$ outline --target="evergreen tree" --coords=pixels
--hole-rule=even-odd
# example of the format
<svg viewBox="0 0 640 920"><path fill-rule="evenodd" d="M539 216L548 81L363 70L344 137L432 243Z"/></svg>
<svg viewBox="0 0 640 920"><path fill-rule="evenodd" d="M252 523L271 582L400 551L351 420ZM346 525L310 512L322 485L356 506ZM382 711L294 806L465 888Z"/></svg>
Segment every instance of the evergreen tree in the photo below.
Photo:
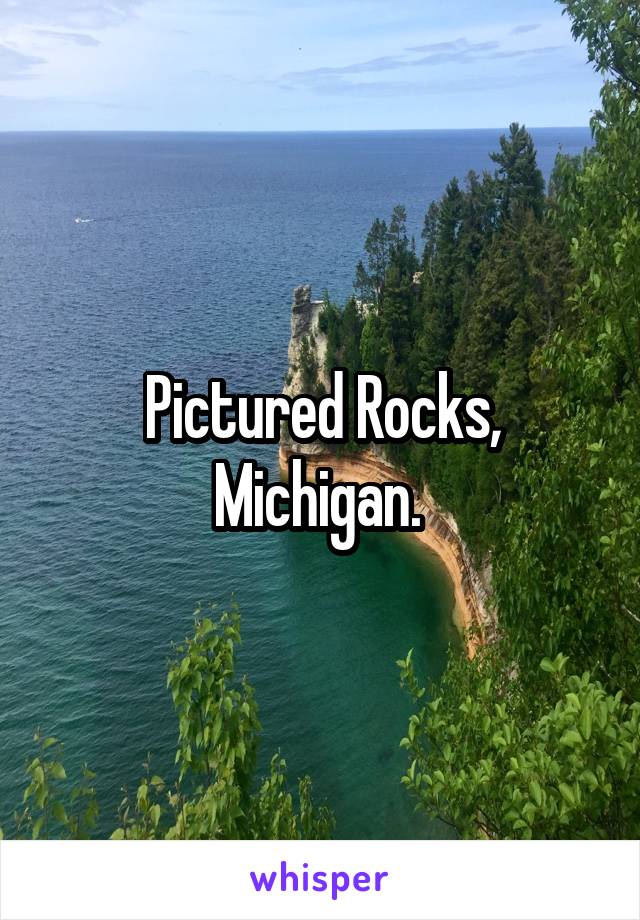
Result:
<svg viewBox="0 0 640 920"><path fill-rule="evenodd" d="M454 300L455 284L460 261L459 238L462 221L464 197L458 182L455 178L449 184L439 205L428 212L423 233L425 244L422 269L423 327L418 337L419 365L421 376L421 388L427 392L433 385L435 368L446 365L453 340L457 319Z"/></svg>
<svg viewBox="0 0 640 920"><path fill-rule="evenodd" d="M544 201L544 179L537 165L537 159L533 140L525 127L513 122L510 127L508 136L503 135L500 140L500 151L492 154L491 158L498 166L497 177L500 200L501 220L505 222L518 219L528 210L532 210L537 218L541 218Z"/></svg>
<svg viewBox="0 0 640 920"><path fill-rule="evenodd" d="M356 268L355 288L363 302L377 304L382 298L389 257L389 232L385 221L375 218L365 241L366 267L363 261L359 262Z"/></svg>
<svg viewBox="0 0 640 920"><path fill-rule="evenodd" d="M383 366L383 358L381 346L381 322L376 307L371 307L368 311L363 326L360 344L360 360L361 366L364 371L371 371L380 372Z"/></svg>
<svg viewBox="0 0 640 920"><path fill-rule="evenodd" d="M381 352L384 362L384 371L390 391L400 393L407 392L407 364L411 342L410 323L410 314L411 284L408 278L403 275L399 266L393 264L387 275L384 294L380 309Z"/></svg>

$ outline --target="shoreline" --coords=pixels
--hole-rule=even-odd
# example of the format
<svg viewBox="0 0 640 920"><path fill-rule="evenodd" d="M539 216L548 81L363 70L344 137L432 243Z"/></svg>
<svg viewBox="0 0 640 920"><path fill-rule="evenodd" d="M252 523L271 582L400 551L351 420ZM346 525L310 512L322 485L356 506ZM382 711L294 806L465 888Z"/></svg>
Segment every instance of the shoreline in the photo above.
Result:
<svg viewBox="0 0 640 920"><path fill-rule="evenodd" d="M279 463L282 471L286 471L288 458L298 455L306 457L308 471L314 473L319 466L332 468L335 481L364 483L393 481L407 483L414 491L416 513L424 515L426 523L425 530L409 534L427 549L437 555L446 569L454 586L454 600L453 621L462 634L468 657L473 658L478 647L486 642L495 625L485 605L487 591L473 565L452 518L445 515L439 510L427 489L419 491L403 471L368 451L340 456L327 452L309 452L297 451L281 444L279 448Z"/></svg>

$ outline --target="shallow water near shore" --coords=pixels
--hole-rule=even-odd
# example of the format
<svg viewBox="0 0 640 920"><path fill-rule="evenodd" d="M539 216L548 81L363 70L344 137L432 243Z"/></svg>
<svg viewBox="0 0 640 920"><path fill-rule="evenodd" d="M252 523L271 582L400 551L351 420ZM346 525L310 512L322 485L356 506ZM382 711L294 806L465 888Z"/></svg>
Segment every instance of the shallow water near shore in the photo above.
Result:
<svg viewBox="0 0 640 920"><path fill-rule="evenodd" d="M347 296L364 237L373 217L388 215L397 202L407 203L411 230L418 239L424 210L453 174L489 167L498 131L322 135L0 135L0 337L3 408L0 445L0 823L9 828L11 811L20 804L24 765L36 725L64 739L70 773L85 759L98 774L103 835L113 829L122 785L134 788L148 750L154 753L154 770L170 777L177 729L164 679L170 643L187 633L197 601L227 602L234 591L244 616L239 668L255 685L264 730L262 764L279 747L294 777L310 772L318 796L335 808L340 838L441 836L444 829L417 816L399 781L407 761L399 746L411 704L399 686L396 660L414 646L420 676L437 679L444 666L447 644L457 639L451 623L452 587L439 561L406 536L364 535L359 553L343 559L330 554L322 534L212 534L210 530L210 460L254 457L278 475L277 447L144 445L141 433L142 372L160 368L188 378L194 390L212 376L224 376L233 392L279 392L286 365L292 287L306 280L340 298ZM587 130L534 131L547 175L560 142L572 154L589 142Z"/></svg>

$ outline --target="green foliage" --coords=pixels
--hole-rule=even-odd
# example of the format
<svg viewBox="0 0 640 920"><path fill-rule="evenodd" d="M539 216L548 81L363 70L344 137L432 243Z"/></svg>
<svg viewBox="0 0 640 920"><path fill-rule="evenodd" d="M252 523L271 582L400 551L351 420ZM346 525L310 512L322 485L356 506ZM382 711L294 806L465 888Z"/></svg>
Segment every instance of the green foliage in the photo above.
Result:
<svg viewBox="0 0 640 920"><path fill-rule="evenodd" d="M457 387L468 392L489 393L498 401L498 422L508 430L507 446L500 457L472 447L408 444L388 456L411 472L418 483L427 482L436 500L456 515L464 540L478 560L483 562L499 535L508 505L515 493L513 468L522 441L533 442L541 429L534 399L547 383L536 363L537 348L549 340L567 317L566 296L573 277L569 262L569 240L559 227L557 193L569 170L557 170L552 198L545 202L543 179L537 164L533 141L524 127L514 123L493 158L497 167L494 175L470 173L463 185L453 178L440 201L430 205L423 226L424 252L420 264L407 237L405 208L395 207L389 223L376 218L365 241L365 262L358 267L356 285L362 299L359 306L351 299L342 312L330 303L322 314L321 327L327 336L326 370L338 365L384 373L390 391L410 396L432 392L436 368L447 365L454 367Z"/></svg>
<svg viewBox="0 0 640 920"><path fill-rule="evenodd" d="M135 804L125 796L120 809L121 826L113 835L118 838L139 839L276 839L327 838L333 829L333 818L326 808L315 808L311 799L311 784L308 776L299 781L299 812L295 809L293 796L287 789L286 764L279 755L272 757L268 776L256 782L255 768L260 726L252 688L244 677L240 682L235 679L235 649L240 640L240 615L235 607L216 620L197 611L193 634L175 649L175 659L170 663L167 681L178 717L179 733L176 762L179 766L178 779L172 787L159 777L151 775L150 763L145 764L146 774L138 788Z"/></svg>
<svg viewBox="0 0 640 920"><path fill-rule="evenodd" d="M361 370L360 345L364 322L362 312L354 297L350 298L342 310L327 297L322 311L319 317L319 328L327 336L327 346L325 362L325 371L328 375L333 367L344 367L352 374Z"/></svg>
<svg viewBox="0 0 640 920"><path fill-rule="evenodd" d="M572 32L575 38L586 42L590 61L594 63L600 73L616 76L625 84L636 92L640 92L640 9L636 3L625 0L561 0L572 20Z"/></svg>
<svg viewBox="0 0 640 920"><path fill-rule="evenodd" d="M377 310L371 308L367 315L363 327L360 344L360 362L363 370L368 371L374 371L378 369L382 366L381 334L381 325Z"/></svg>
<svg viewBox="0 0 640 920"><path fill-rule="evenodd" d="M532 138L525 128L517 123L511 123L508 136L502 136L500 142L500 151L491 155L492 160L499 166L496 177L500 200L500 213L502 221L518 220L532 212L536 218L541 219L544 201L544 179L537 165L536 154Z"/></svg>
<svg viewBox="0 0 640 920"><path fill-rule="evenodd" d="M361 260L356 267L356 277L354 285L363 301L377 305L383 294L385 278L388 266L389 250L389 234L385 220L376 219L373 223L364 244L366 264Z"/></svg>
<svg viewBox="0 0 640 920"><path fill-rule="evenodd" d="M84 839L89 837L98 817L98 808L94 784L95 774L83 764L79 782L73 785L69 783L63 763L64 753L63 746L55 737L44 737L38 729L34 736L36 755L27 765L25 769L29 782L24 792L22 808L14 813L15 837L29 836L33 839L47 839L51 837L66 839Z"/></svg>
<svg viewBox="0 0 640 920"><path fill-rule="evenodd" d="M566 2L576 36L587 40L591 56L602 71L615 71L618 80L604 85L601 110L593 121L595 147L578 160L558 159L545 219L569 244L571 267L565 274L573 286L564 306L557 301L558 290L528 282L515 304L495 391L499 414L523 434L521 454L512 458L513 495L497 536L493 561L495 601L499 610L501 641L481 650L472 662L452 657L444 680L427 705L410 661L398 663L417 704L403 745L409 749L412 764L404 781L427 813L439 815L465 836L493 837L636 838L640 833L640 552L639 544L640 396L640 113L634 65L638 58L637 14L621 3ZM525 239L517 244L531 282L545 276L541 266L532 273ZM538 344L532 353L526 343L531 336ZM545 308L552 318L543 334Z"/></svg>
<svg viewBox="0 0 640 920"><path fill-rule="evenodd" d="M112 835L112 839L326 839L332 834L334 819L328 808L314 806L309 777L299 780L297 802L288 787L285 761L278 753L272 758L267 777L256 777L256 759L260 729L253 689L246 679L235 678L235 649L240 640L240 616L235 604L230 612L214 619L211 608L205 616L200 608L196 612L193 632L177 647L169 665L167 681L178 719L178 741L175 762L179 769L172 784L152 772L150 755L144 764L144 775L132 800L125 790L119 810L119 826ZM98 817L93 773L83 767L81 782L69 790L65 784L66 775L62 762L62 747L55 738L44 738L37 733L38 754L26 768L30 781L24 795L25 808L16 815L16 837L88 837Z"/></svg>
<svg viewBox="0 0 640 920"><path fill-rule="evenodd" d="M561 650L582 662L613 689L624 687L629 694L639 694L640 681L637 650L640 637L640 560L637 543L640 514L637 471L640 467L640 381L638 363L640 336L640 221L636 204L640 199L640 115L634 95L627 86L609 84L603 91L603 109L594 123L596 145L572 179L567 196L561 199L562 219L573 227L572 259L579 282L570 300L575 314L570 328L558 333L541 354L540 366L555 381L557 416L543 449L529 450L516 473L521 500L512 508L503 551L497 559L496 582L504 612L503 617L523 653L552 655Z"/></svg>
<svg viewBox="0 0 640 920"><path fill-rule="evenodd" d="M304 336L301 341L299 353L298 366L301 378L302 392L311 395L316 395L319 390L319 369L316 354L316 346L314 336Z"/></svg>
<svg viewBox="0 0 640 920"><path fill-rule="evenodd" d="M613 697L587 672L580 676L565 676L567 658L561 655L541 661L549 700L536 715L529 715L526 697L519 693L517 677L499 658L507 649L480 654L472 664L452 661L437 698L423 706L422 693L410 660L399 662L404 681L411 685L418 710L410 719L407 737L402 740L412 762L402 781L422 809L453 826L464 837L573 839L588 838L636 838L640 833L640 703L626 704L620 691Z"/></svg>
<svg viewBox="0 0 640 920"><path fill-rule="evenodd" d="M247 809L255 766L259 725L253 690L244 678L237 687L234 683L234 661L235 645L240 641L240 618L236 610L217 621L197 614L194 633L176 648L176 658L169 667L167 682L178 718L179 734L176 762L179 766L179 780L182 785L187 779L198 788L214 789L217 806L215 825L224 834L233 834L238 819ZM199 786L202 778L205 787Z"/></svg>

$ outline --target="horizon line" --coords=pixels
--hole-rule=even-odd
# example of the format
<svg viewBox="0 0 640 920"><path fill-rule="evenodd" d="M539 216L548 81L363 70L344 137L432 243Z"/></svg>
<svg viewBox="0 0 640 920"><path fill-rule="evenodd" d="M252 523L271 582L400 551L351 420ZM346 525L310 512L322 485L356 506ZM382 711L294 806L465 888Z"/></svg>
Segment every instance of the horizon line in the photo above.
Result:
<svg viewBox="0 0 640 920"><path fill-rule="evenodd" d="M257 135L280 134L365 134L378 133L382 134L403 133L431 133L451 131L479 132L484 131L502 131L510 127L511 122L502 126L420 128L360 128L356 129L334 128L304 129L205 129L157 128L97 128L93 129L77 128L58 128L0 129L0 135L21 134L204 134L253 134ZM529 130L590 130L590 125L529 125L524 122L516 122Z"/></svg>

